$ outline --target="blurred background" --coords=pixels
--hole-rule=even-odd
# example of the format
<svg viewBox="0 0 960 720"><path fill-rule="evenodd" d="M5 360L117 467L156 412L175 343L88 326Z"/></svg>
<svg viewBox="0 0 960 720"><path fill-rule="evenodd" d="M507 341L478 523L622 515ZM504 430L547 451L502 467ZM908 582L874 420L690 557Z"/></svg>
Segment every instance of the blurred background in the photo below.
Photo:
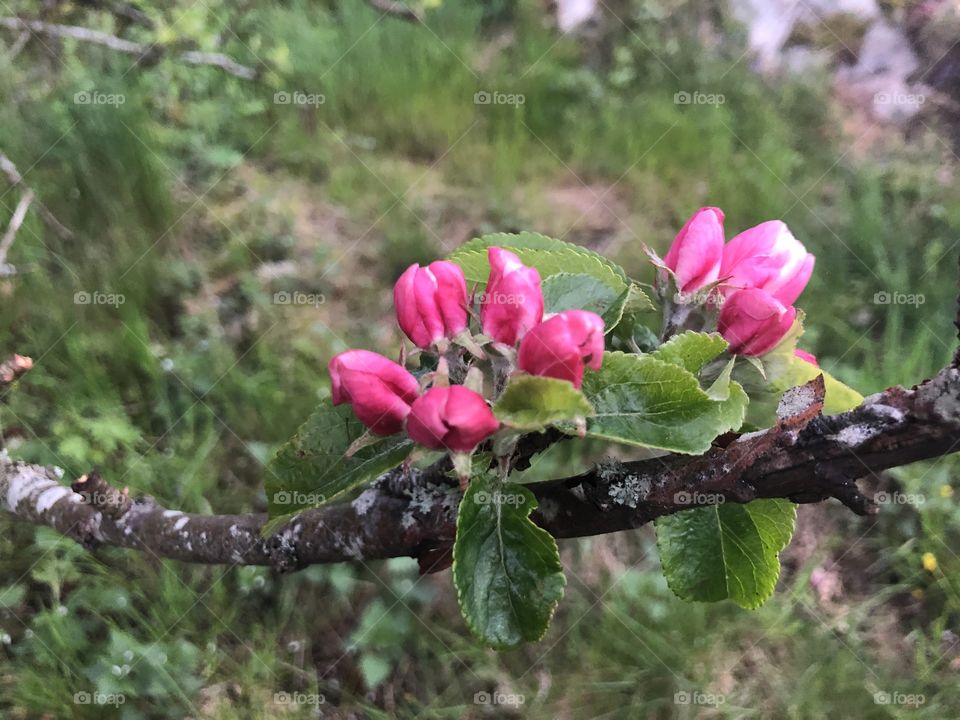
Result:
<svg viewBox="0 0 960 720"><path fill-rule="evenodd" d="M98 466L113 483L185 511L231 513L264 509L264 463L327 394L326 361L345 347L397 348L390 287L408 263L431 261L484 231L535 230L607 253L640 279L648 279L642 244L664 250L686 218L702 204L725 209L728 236L768 218L783 218L818 259L813 281L798 303L809 315L803 345L831 372L865 394L922 379L946 364L956 343L952 322L959 250L960 4L953 0L768 0L427 1L406 7L388 0L287 0L270 3L218 0L0 0L0 233L8 227L27 188L37 195L1 261L0 350L33 356L37 366L0 403L1 442L15 456L64 468L69 479ZM538 718L958 717L960 601L956 459L947 458L864 480L885 501L880 516L860 519L835 503L802 507L777 593L756 612L675 600L662 579L651 529L561 544L569 587L543 642L501 654L477 646L459 615L448 571L419 578L414 560L318 567L285 577L260 568L197 567L110 549L90 552L46 529L0 517L0 713L9 718L533 717ZM83 28L143 46L129 52L19 24L18 18ZM187 62L195 51L224 54L250 71Z"/></svg>

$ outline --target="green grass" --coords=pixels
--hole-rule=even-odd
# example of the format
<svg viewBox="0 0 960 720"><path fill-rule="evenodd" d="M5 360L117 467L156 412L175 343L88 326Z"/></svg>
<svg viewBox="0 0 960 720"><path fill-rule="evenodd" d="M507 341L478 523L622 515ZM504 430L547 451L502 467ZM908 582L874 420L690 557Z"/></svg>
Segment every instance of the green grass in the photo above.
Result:
<svg viewBox="0 0 960 720"><path fill-rule="evenodd" d="M231 20L225 50L269 69L258 85L168 63L146 69L92 48L68 48L62 68L35 46L0 73L2 145L47 205L77 236L60 240L32 212L9 257L21 274L4 281L0 348L34 356L38 365L0 405L0 427L17 456L62 466L70 478L97 466L113 480L188 511L237 512L263 508L263 462L306 416L326 389L325 360L345 346L390 347L395 341L388 290L403 266L447 252L458 237L486 230L549 230L610 253L636 275L644 272L642 242L663 250L687 215L704 203L726 208L730 233L781 215L819 259L815 279L801 300L810 328L802 344L817 353L825 367L864 392L920 380L951 356L960 198L940 179L944 150L930 135L876 158L853 151L838 129L823 77L772 88L737 63L743 40L734 28L728 45L704 50L694 39L700 10L695 3L631 3L594 53L543 28L536 5L478 7L457 1L427 13L427 29L377 16L362 3L305 3L187 18L183 27L206 39ZM664 588L649 530L618 538L562 543L571 583L546 640L499 656L474 644L457 613L448 573L419 579L412 561L312 569L283 578L263 569L193 567L115 550L88 552L48 531L3 518L0 589L0 707L7 717L255 717L310 717L310 705L275 707L275 693L324 694L328 703L376 717L485 717L475 693L522 693L524 717L696 717L704 707L673 703L677 692L724 695L715 717L947 717L957 715L949 634L959 613L956 502L949 496L954 460L897 470L902 491L925 495L922 504L887 507L874 525L831 507L813 554L796 554L776 596L759 611L682 603ZM586 196L618 217L601 228L566 220L550 193L583 182L612 193ZM835 608L822 608L807 582L815 566L838 559L849 587ZM289 288L324 294L319 307L276 306L272 293ZM125 94L123 106L77 106L72 94L90 88ZM75 692L123 693L124 705L105 709L74 704ZM920 709L874 704L874 692L924 693ZM698 90L725 95L718 107L673 104L674 92ZM324 93L317 108L274 104L280 91ZM474 105L479 90L524 94L520 106ZM76 305L75 292L122 293L123 305ZM924 294L923 305L875 304L874 294ZM270 280L262 265L294 260L294 275ZM12 191L0 197L0 227L17 203ZM922 569L924 552L937 556L936 571Z"/></svg>

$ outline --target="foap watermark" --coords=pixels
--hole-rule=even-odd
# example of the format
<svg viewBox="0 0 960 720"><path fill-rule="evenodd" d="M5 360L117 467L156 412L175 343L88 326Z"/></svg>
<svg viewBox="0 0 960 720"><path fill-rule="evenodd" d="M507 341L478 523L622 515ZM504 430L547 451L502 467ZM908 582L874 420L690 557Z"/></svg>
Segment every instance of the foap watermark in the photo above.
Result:
<svg viewBox="0 0 960 720"><path fill-rule="evenodd" d="M525 95L517 93L505 93L497 91L488 91L482 90L475 92L473 100L475 105L506 105L518 107L525 104Z"/></svg>
<svg viewBox="0 0 960 720"><path fill-rule="evenodd" d="M326 503L326 495L319 493L307 493L296 491L289 491L285 490L274 493L272 500L274 505L293 506L297 506L320 505Z"/></svg>
<svg viewBox="0 0 960 720"><path fill-rule="evenodd" d="M326 301L325 295L321 293L309 293L298 291L279 291L274 293L273 298L273 304L278 305L307 305L318 306L324 304Z"/></svg>
<svg viewBox="0 0 960 720"><path fill-rule="evenodd" d="M925 295L921 293L904 293L896 291L887 291L886 290L875 293L873 298L874 304L881 305L908 305L919 306L925 304Z"/></svg>
<svg viewBox="0 0 960 720"><path fill-rule="evenodd" d="M276 92L274 96L274 104L281 105L309 106L316 107L325 104L325 95L320 93L309 93L297 90L292 92L284 91Z"/></svg>
<svg viewBox="0 0 960 720"><path fill-rule="evenodd" d="M879 105L896 105L912 107L918 107L924 104L926 100L925 95L917 93L889 92L882 91L875 94L873 100L874 104Z"/></svg>
<svg viewBox="0 0 960 720"><path fill-rule="evenodd" d="M918 707L926 702L925 695L917 693L904 693L896 691L877 691L873 696L875 704L880 705L892 705L914 707Z"/></svg>
<svg viewBox="0 0 960 720"><path fill-rule="evenodd" d="M73 302L77 305L105 305L115 307L125 304L125 295L118 293L109 293L98 291L79 291L74 294Z"/></svg>
<svg viewBox="0 0 960 720"><path fill-rule="evenodd" d="M310 706L317 707L324 704L326 701L325 695L320 693L307 693L296 691L280 691L274 693L274 703L278 705L295 706Z"/></svg>
<svg viewBox="0 0 960 720"><path fill-rule="evenodd" d="M679 691L674 694L674 703L677 705L718 706L723 705L726 701L724 694L704 692L694 690L692 691Z"/></svg>
<svg viewBox="0 0 960 720"><path fill-rule="evenodd" d="M479 304L490 304L500 306L516 306L518 307L526 303L527 297L523 294L495 292L490 293L482 292L476 294L475 299Z"/></svg>
<svg viewBox="0 0 960 720"><path fill-rule="evenodd" d="M679 105L711 105L715 107L725 104L725 95L720 93L706 93L696 90L692 92L681 90L674 94L674 104Z"/></svg>
<svg viewBox="0 0 960 720"><path fill-rule="evenodd" d="M106 93L95 90L91 91L83 91L75 93L73 97L74 104L79 105L108 105L117 106L125 104L125 94L120 94Z"/></svg>
<svg viewBox="0 0 960 720"><path fill-rule="evenodd" d="M492 492L481 491L474 494L474 502L479 505L516 506L522 506L526 501L526 497L520 493L507 493L497 490Z"/></svg>
<svg viewBox="0 0 960 720"><path fill-rule="evenodd" d="M880 491L874 495L874 502L879 505L907 505L918 506L923 504L927 501L925 495L912 493L903 493L896 491L889 492L887 491Z"/></svg>
<svg viewBox="0 0 960 720"><path fill-rule="evenodd" d="M79 705L87 705L112 706L117 707L125 703L125 696L121 693L104 693L97 691L90 692L86 691L79 691L74 694L73 699L74 704Z"/></svg>
<svg viewBox="0 0 960 720"><path fill-rule="evenodd" d="M725 495L717 493L705 493L696 491L692 492L680 491L674 495L674 502L678 505L718 505L725 503Z"/></svg>
<svg viewBox="0 0 960 720"><path fill-rule="evenodd" d="M495 705L509 707L517 707L522 706L525 702L525 696L522 694L514 693L492 692L481 691L474 694L474 704L479 705Z"/></svg>

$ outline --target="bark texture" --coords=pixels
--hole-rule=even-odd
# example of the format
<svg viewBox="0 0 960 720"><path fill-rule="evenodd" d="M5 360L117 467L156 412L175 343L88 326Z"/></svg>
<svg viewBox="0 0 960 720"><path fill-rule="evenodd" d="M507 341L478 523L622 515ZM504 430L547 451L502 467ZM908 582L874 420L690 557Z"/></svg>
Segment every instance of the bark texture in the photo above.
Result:
<svg viewBox="0 0 960 720"><path fill-rule="evenodd" d="M911 390L895 387L867 398L858 408L839 415L822 417L823 386L820 378L784 394L776 427L732 438L701 456L668 455L638 462L602 464L582 475L529 485L540 502L533 519L558 538L580 537L636 528L658 517L700 505L703 497L741 504L759 498L786 498L799 503L819 502L834 497L862 515L878 511L876 506L859 492L854 480L879 471L960 450L960 370L952 365ZM13 460L0 454L0 507L23 519L49 526L90 548L107 545L145 551L156 556L190 562L265 565L291 571L311 564L410 556L418 558L425 572L447 566L461 491L440 464L424 470L398 468L383 475L354 500L304 512L268 539L261 536L264 514L200 515L165 508L149 497L132 499L96 474L84 475L71 486L64 484L61 470ZM518 450L520 466L552 439L544 434Z"/></svg>

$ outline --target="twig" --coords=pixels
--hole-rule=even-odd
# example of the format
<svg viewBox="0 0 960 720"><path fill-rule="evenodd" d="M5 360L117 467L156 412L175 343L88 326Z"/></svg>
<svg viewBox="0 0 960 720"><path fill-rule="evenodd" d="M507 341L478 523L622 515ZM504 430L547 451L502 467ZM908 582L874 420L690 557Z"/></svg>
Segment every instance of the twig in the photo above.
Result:
<svg viewBox="0 0 960 720"><path fill-rule="evenodd" d="M0 171L4 174L11 185L22 187L25 195L29 193L33 200L35 196L30 188L23 183L23 178L14 164L4 153L0 152ZM70 240L74 237L72 231L61 223L40 200L36 199L36 205L42 218L63 240Z"/></svg>
<svg viewBox="0 0 960 720"><path fill-rule="evenodd" d="M144 44L123 39L103 32L81 27L49 23L37 20L29 20L13 17L0 17L0 26L12 30L24 30L53 37L68 38L102 46L115 51L144 58L152 58L162 55L165 49L161 46ZM253 80L258 76L257 69L240 64L223 54L189 51L178 54L179 60L194 65L207 65L217 67L232 75L248 80Z"/></svg>
<svg viewBox="0 0 960 720"><path fill-rule="evenodd" d="M26 46L31 36L30 31L23 31L10 48L7 54L9 60L15 59Z"/></svg>
<svg viewBox="0 0 960 720"><path fill-rule="evenodd" d="M417 22L421 21L422 19L419 13L407 4L396 0L367 0L368 4L375 9L385 14L405 20Z"/></svg>
<svg viewBox="0 0 960 720"><path fill-rule="evenodd" d="M218 67L231 74L244 79L252 80L257 77L257 71L253 68L239 64L231 58L221 53L214 53L194 51L189 51L181 54L180 59L188 64L197 65L206 65Z"/></svg>
<svg viewBox="0 0 960 720"><path fill-rule="evenodd" d="M0 241L0 277L7 275L12 275L16 273L15 268L6 262L7 254L34 198L33 191L27 188L23 193L14 212L5 234Z"/></svg>

